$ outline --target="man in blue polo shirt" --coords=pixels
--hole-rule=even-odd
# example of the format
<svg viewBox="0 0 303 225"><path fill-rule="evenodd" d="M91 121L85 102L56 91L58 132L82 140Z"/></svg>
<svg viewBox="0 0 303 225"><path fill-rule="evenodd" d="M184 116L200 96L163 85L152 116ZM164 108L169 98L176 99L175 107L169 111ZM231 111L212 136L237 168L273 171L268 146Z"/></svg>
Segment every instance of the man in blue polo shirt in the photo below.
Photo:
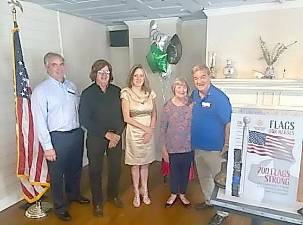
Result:
<svg viewBox="0 0 303 225"><path fill-rule="evenodd" d="M191 135L192 141L192 147L195 151L195 161L199 180L205 201L195 205L195 209L204 209L211 207L210 200L211 195L215 186L214 181L214 177L220 170L222 158L220 153L223 149L228 147L231 115L232 108L228 97L223 92L213 85L211 84L211 80L209 68L205 66L197 65L192 68L193 80L196 88L191 95L193 101L192 124L192 131ZM211 220L209 224L214 225L222 224L229 213L218 211Z"/></svg>

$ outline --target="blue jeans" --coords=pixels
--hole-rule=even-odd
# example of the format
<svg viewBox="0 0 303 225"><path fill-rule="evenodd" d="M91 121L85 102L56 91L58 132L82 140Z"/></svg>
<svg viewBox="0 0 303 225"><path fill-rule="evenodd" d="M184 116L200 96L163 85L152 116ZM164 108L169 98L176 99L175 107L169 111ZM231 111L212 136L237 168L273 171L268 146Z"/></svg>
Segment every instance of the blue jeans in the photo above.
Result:
<svg viewBox="0 0 303 225"><path fill-rule="evenodd" d="M169 154L170 170L170 185L171 193L176 194L185 194L187 189L189 177L189 173L192 161L193 161L193 153L191 152L187 152L185 153L173 153Z"/></svg>

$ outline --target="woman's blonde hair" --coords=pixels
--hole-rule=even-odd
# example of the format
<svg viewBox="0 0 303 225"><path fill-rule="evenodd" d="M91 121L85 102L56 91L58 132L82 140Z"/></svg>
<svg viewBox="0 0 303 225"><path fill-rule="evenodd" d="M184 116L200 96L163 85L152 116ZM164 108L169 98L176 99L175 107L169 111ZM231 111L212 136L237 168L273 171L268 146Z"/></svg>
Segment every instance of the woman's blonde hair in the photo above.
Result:
<svg viewBox="0 0 303 225"><path fill-rule="evenodd" d="M174 95L175 95L175 89L177 85L179 85L186 86L187 90L187 96L189 93L190 89L188 84L185 78L180 77L176 77L171 86L171 89Z"/></svg>

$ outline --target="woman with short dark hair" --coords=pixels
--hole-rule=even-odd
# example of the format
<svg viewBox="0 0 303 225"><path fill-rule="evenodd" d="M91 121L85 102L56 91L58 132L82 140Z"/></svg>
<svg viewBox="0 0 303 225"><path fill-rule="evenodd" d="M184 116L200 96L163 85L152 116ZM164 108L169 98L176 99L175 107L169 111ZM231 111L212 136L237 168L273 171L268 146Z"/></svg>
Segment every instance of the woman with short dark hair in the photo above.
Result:
<svg viewBox="0 0 303 225"><path fill-rule="evenodd" d="M106 69L109 71L109 83L113 81L112 68L111 64L105 60L101 59L96 61L95 61L93 65L92 66L91 71L89 76L91 80L91 81L95 82L99 71L100 71L100 69L107 67Z"/></svg>
<svg viewBox="0 0 303 225"><path fill-rule="evenodd" d="M105 60L100 59L96 61L92 66L89 77L94 82L82 92L80 100L80 106L79 113L81 125L87 130L87 138L86 142L87 146L87 152L89 163L89 172L92 196L93 204L93 214L96 216L103 216L102 176L102 172L104 152L106 152L108 168L107 197L116 207L122 208L124 206L118 197L118 189L121 170L121 157L122 153L121 136L125 126L122 114L120 96L120 88L110 83L113 79L111 65Z"/></svg>

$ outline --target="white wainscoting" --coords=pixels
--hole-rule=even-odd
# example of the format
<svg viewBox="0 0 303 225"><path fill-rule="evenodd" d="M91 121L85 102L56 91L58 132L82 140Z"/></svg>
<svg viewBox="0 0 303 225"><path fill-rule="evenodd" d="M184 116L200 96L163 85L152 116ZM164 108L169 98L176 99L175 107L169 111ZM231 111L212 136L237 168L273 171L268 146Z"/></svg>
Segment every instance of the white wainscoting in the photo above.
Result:
<svg viewBox="0 0 303 225"><path fill-rule="evenodd" d="M226 93L230 100L233 107L249 107L253 106L255 107L283 109L294 109L303 110L303 80L278 80L256 79L213 79L212 83Z"/></svg>

